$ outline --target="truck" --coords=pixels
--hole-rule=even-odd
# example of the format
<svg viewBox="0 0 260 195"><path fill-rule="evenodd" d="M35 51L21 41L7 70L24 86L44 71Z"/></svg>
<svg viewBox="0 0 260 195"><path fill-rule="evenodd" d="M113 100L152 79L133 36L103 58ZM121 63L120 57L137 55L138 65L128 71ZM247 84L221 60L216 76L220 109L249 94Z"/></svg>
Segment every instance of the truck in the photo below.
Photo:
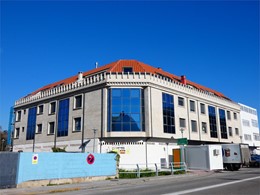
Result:
<svg viewBox="0 0 260 195"><path fill-rule="evenodd" d="M226 169L230 171L236 171L240 169L242 165L243 166L249 166L251 159L250 151L249 149L249 145L240 143L241 144L222 144L223 163L223 167Z"/></svg>

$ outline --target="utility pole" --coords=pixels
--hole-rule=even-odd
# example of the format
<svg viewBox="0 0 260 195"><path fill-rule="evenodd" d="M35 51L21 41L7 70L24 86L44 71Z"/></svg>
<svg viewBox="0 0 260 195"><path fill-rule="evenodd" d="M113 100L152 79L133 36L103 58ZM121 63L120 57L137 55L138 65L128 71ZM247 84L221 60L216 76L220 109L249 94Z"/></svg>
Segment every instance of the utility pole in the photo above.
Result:
<svg viewBox="0 0 260 195"><path fill-rule="evenodd" d="M97 129L93 129L94 133L93 147L93 154L95 151L95 141Z"/></svg>

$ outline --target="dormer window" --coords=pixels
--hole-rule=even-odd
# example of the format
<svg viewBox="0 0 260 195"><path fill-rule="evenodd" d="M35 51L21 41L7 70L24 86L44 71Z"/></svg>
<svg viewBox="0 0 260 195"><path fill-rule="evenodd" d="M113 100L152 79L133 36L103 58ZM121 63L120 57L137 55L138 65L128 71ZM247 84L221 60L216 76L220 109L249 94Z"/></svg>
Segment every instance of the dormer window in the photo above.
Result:
<svg viewBox="0 0 260 195"><path fill-rule="evenodd" d="M123 67L123 72L126 73L132 73L133 72L133 68L131 67Z"/></svg>

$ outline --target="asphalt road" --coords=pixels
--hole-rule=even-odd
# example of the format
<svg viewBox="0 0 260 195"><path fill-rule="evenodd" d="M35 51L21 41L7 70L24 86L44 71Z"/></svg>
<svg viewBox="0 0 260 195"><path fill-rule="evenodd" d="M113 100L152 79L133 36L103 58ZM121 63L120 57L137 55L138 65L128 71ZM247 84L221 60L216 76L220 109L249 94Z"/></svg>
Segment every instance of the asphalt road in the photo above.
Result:
<svg viewBox="0 0 260 195"><path fill-rule="evenodd" d="M17 194L22 195L46 194L63 195L116 195L160 195L158 194L169 195L185 194L194 195L215 195L213 194L222 195L260 195L260 168L243 168L238 171L230 172L225 171L217 173L213 172L207 172L199 171L184 175L174 176L167 176L133 179L125 179L109 181L90 182L86 183L65 185L61 186L41 187L37 188L0 190L0 194L11 195Z"/></svg>

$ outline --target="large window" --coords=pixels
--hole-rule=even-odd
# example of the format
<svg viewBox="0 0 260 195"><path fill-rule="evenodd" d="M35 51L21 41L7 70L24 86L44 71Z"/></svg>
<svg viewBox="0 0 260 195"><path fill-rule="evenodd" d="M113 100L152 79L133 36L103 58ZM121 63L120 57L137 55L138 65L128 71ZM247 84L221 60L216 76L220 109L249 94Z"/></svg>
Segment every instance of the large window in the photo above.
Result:
<svg viewBox="0 0 260 195"><path fill-rule="evenodd" d="M163 119L164 129L164 133L175 133L175 122L174 105L174 99L173 95L171 95L163 93L162 95L163 103Z"/></svg>
<svg viewBox="0 0 260 195"><path fill-rule="evenodd" d="M34 108L30 108L29 111L28 116L27 129L26 136L26 140L30 140L34 139L35 133L36 123L36 119L37 107L32 107Z"/></svg>
<svg viewBox="0 0 260 195"><path fill-rule="evenodd" d="M217 127L216 118L216 114L215 107L209 106L208 107L209 122L210 126L210 133L211 137L216 138L218 137L217 132Z"/></svg>
<svg viewBox="0 0 260 195"><path fill-rule="evenodd" d="M59 103L58 121L58 129L57 136L59 137L64 136L68 136L68 127L69 111L69 99L63 99L65 100L60 100Z"/></svg>
<svg viewBox="0 0 260 195"><path fill-rule="evenodd" d="M145 131L144 122L144 99L143 90L139 88L111 88L109 91L109 95L108 102L109 100L108 119L108 131Z"/></svg>
<svg viewBox="0 0 260 195"><path fill-rule="evenodd" d="M227 128L226 123L225 110L219 109L219 118L220 122L221 136L222 139L227 139Z"/></svg>

